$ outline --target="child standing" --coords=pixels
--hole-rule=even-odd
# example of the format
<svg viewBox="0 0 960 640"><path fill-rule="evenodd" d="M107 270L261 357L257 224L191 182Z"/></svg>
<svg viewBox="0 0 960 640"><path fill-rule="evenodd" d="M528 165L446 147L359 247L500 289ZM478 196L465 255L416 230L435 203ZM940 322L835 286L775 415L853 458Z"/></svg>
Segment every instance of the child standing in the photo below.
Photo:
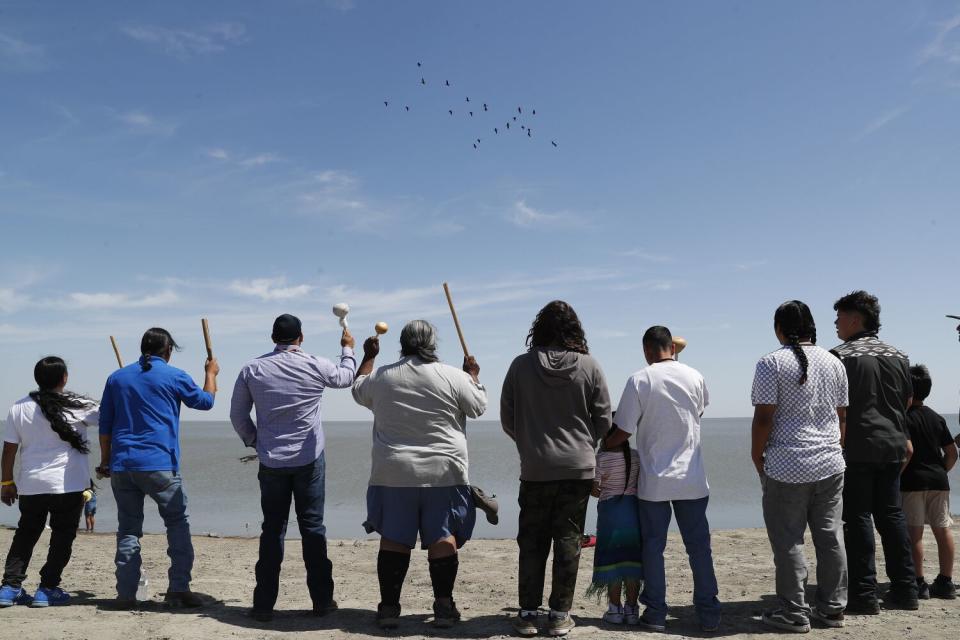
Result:
<svg viewBox="0 0 960 640"><path fill-rule="evenodd" d="M913 402L908 411L906 421L914 450L913 455L901 476L901 489L903 508L910 537L920 599L939 598L952 599L956 598L956 588L952 580L954 553L954 542L950 528L953 523L950 517L948 473L957 462L958 450L942 416L923 404L932 389L932 379L926 367L921 364L909 367L913 389ZM924 553L922 539L924 524L929 524L937 543L939 559L939 574L931 585L927 584L923 576Z"/></svg>
<svg viewBox="0 0 960 640"><path fill-rule="evenodd" d="M89 487L83 492L84 504L85 527L85 531L89 533L93 533L95 526L95 518L97 507L97 486L91 478Z"/></svg>
<svg viewBox="0 0 960 640"><path fill-rule="evenodd" d="M616 624L637 624L639 618L638 607L638 595L643 575L642 570L641 543L637 499L637 486L639 470L639 454L625 442L612 450L602 450L598 453L593 495L599 498L598 506L597 533L592 581L587 594L599 596L606 592L608 599L608 609L602 618L605 622ZM625 588L625 602L621 599Z"/></svg>

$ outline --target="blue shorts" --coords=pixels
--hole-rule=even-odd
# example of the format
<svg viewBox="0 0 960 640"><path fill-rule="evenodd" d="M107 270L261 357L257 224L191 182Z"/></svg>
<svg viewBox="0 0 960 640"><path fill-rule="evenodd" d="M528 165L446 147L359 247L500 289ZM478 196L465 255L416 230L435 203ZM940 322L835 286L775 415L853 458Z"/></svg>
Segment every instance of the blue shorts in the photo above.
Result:
<svg viewBox="0 0 960 640"><path fill-rule="evenodd" d="M476 509L469 486L462 485L447 487L401 487L369 486L367 493L367 518L363 525L367 533L377 532L384 538L413 549L416 545L418 532L423 550L434 543L451 536L455 537L458 549L472 537L476 516Z"/></svg>

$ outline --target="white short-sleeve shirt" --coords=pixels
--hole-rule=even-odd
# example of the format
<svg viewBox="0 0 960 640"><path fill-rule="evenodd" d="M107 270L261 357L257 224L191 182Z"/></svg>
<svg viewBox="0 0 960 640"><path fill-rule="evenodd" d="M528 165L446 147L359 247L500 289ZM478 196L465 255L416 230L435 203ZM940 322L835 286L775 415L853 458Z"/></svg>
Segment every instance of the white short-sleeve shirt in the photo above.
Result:
<svg viewBox="0 0 960 640"><path fill-rule="evenodd" d="M90 485L90 472L87 454L81 453L59 437L35 401L27 396L12 406L7 416L4 441L19 445L20 461L19 475L15 478L18 495L58 494L80 492ZM98 406L87 410L75 410L71 412L70 424L86 439L86 427L98 427L99 417Z"/></svg>
<svg viewBox="0 0 960 640"><path fill-rule="evenodd" d="M702 459L700 425L700 417L710 401L703 376L693 368L673 360L651 364L629 378L620 400L614 420L617 427L630 434L636 434L636 447L640 460L640 472L637 495L639 499L649 501L693 500L709 496L709 487Z"/></svg>
<svg viewBox="0 0 960 640"><path fill-rule="evenodd" d="M761 358L757 365L752 390L752 405L776 405L773 426L764 454L764 472L769 477L784 483L800 483L815 482L845 471L845 463L840 443L839 419L836 408L848 406L848 380L844 364L836 357L818 346L806 345L801 347L808 361L807 381L799 385L802 370L796 354L786 346Z"/></svg>

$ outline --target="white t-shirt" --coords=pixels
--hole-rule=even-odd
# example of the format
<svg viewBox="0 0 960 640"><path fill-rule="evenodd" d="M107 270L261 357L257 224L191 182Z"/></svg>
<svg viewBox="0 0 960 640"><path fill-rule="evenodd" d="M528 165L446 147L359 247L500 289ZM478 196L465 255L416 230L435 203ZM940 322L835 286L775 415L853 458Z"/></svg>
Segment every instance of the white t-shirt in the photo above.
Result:
<svg viewBox="0 0 960 640"><path fill-rule="evenodd" d="M396 363L380 367L371 375L357 376L351 391L356 402L372 410L374 414L372 457L370 485L394 487L449 487L469 484L466 432L466 418L477 418L484 413L487 403L486 390L463 371L442 363L425 363L416 358L406 357Z"/></svg>
<svg viewBox="0 0 960 640"><path fill-rule="evenodd" d="M4 441L19 445L20 459L20 469L16 481L18 495L55 494L81 492L89 486L90 478L88 456L75 449L55 432L35 401L28 396L19 401L11 407L7 417ZM99 426L99 409L95 404L90 410L72 411L70 423L86 440L86 428Z"/></svg>
<svg viewBox="0 0 960 640"><path fill-rule="evenodd" d="M650 365L630 377L622 394L614 421L617 427L630 434L636 434L636 447L640 460L640 474L637 494L639 499L656 502L700 499L709 495L709 489L703 464L701 448L700 417L709 401L704 379L697 370L676 361L670 360Z"/></svg>

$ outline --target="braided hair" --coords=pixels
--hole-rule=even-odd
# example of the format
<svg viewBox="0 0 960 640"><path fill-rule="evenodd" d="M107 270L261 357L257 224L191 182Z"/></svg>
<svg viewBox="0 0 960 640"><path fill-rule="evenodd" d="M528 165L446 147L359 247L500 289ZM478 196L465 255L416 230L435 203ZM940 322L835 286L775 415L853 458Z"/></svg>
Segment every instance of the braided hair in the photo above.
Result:
<svg viewBox="0 0 960 640"><path fill-rule="evenodd" d="M146 331L143 336L141 342L141 357L139 361L142 371L149 371L152 367L150 360L151 356L163 357L169 350L180 350L180 347L166 329L154 327Z"/></svg>
<svg viewBox="0 0 960 640"><path fill-rule="evenodd" d="M89 446L84 437L70 425L73 416L68 414L73 410L89 410L97 404L89 398L68 392L59 392L55 390L63 383L68 370L63 359L55 356L47 356L36 363L34 371L34 377L39 389L29 393L29 397L36 402L42 413L60 439L66 442L74 449L85 454L89 453Z"/></svg>
<svg viewBox="0 0 960 640"><path fill-rule="evenodd" d="M809 363L806 354L799 342L806 341L816 344L816 327L811 311L806 304L798 300L792 300L784 303L777 308L774 319L774 325L787 340L786 345L794 352L800 365L802 372L798 384L803 385L807 381L807 377Z"/></svg>

